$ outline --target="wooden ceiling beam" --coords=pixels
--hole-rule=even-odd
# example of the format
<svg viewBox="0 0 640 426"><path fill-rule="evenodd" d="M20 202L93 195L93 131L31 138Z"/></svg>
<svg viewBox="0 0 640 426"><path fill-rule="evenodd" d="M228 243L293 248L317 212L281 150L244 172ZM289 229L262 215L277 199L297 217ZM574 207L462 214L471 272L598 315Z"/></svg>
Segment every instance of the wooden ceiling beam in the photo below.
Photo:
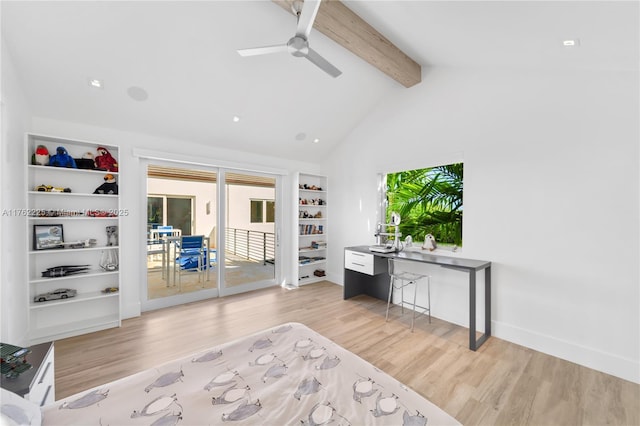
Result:
<svg viewBox="0 0 640 426"><path fill-rule="evenodd" d="M398 48L374 28L357 15L339 0L323 0L320 6L313 27L331 39L406 87L411 87L421 81L421 66ZM271 0L293 15L291 5L294 0Z"/></svg>

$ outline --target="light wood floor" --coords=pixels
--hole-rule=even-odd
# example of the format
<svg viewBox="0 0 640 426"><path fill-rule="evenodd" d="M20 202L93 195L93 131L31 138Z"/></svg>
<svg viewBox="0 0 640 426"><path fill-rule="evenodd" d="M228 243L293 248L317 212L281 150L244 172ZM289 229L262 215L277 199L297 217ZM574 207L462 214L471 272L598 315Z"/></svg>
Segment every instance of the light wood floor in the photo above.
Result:
<svg viewBox="0 0 640 426"><path fill-rule="evenodd" d="M605 374L492 337L476 353L467 349L468 330L434 318L430 325L425 317L417 320L414 334L408 330L409 315L399 319L400 308L392 308L393 318L386 324L384 318L386 303L366 296L342 301L342 287L324 281L292 291L277 287L219 299L214 299L146 313L140 317L124 321L122 328L56 341L56 398L61 398L151 367L284 322L293 321L303 323L385 371L421 394L467 425L640 425L640 386Z"/></svg>

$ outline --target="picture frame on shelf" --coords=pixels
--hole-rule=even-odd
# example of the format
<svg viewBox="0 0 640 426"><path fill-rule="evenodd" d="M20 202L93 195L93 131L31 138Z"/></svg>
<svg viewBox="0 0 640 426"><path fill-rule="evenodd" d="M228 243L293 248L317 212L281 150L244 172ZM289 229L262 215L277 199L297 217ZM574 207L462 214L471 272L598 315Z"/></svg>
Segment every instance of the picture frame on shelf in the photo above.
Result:
<svg viewBox="0 0 640 426"><path fill-rule="evenodd" d="M59 249L64 248L63 228L63 224L38 224L33 226L33 249L36 250Z"/></svg>

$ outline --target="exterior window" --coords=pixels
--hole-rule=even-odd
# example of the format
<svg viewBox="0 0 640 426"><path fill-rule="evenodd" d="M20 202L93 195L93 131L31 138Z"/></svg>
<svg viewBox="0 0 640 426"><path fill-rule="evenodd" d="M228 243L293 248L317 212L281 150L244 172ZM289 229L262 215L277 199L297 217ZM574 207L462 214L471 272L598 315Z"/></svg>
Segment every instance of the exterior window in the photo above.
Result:
<svg viewBox="0 0 640 426"><path fill-rule="evenodd" d="M161 226L171 225L175 229L180 229L182 235L191 235L194 220L193 211L193 207L195 204L195 197L189 196L172 196L161 194L147 196L147 224L148 230Z"/></svg>
<svg viewBox="0 0 640 426"><path fill-rule="evenodd" d="M275 221L275 201L266 201L266 222L270 223L274 223Z"/></svg>
<svg viewBox="0 0 640 426"><path fill-rule="evenodd" d="M253 199L255 200L251 200L251 223L275 223L275 201L271 200L257 200Z"/></svg>
<svg viewBox="0 0 640 426"><path fill-rule="evenodd" d="M263 201L261 200L251 200L251 223L262 223L263 221Z"/></svg>
<svg viewBox="0 0 640 426"><path fill-rule="evenodd" d="M410 235L415 242L423 241L427 234L433 235L436 242L458 246L462 246L463 188L463 162L435 167L386 174L386 224L390 221L391 212L396 212L400 214L401 220L399 228L403 239Z"/></svg>
<svg viewBox="0 0 640 426"><path fill-rule="evenodd" d="M164 225L164 197L159 197L151 196L147 197L148 202L147 205L148 219L147 221L149 225L153 225L157 226L160 225Z"/></svg>

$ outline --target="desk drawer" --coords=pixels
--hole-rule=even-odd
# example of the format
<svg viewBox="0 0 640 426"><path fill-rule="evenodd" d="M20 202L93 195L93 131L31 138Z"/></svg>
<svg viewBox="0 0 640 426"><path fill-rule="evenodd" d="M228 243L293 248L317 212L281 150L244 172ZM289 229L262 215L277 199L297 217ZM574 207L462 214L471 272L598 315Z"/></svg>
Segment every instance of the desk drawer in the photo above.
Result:
<svg viewBox="0 0 640 426"><path fill-rule="evenodd" d="M374 275L374 257L372 254L368 254L349 250L345 250L345 268L369 275Z"/></svg>

